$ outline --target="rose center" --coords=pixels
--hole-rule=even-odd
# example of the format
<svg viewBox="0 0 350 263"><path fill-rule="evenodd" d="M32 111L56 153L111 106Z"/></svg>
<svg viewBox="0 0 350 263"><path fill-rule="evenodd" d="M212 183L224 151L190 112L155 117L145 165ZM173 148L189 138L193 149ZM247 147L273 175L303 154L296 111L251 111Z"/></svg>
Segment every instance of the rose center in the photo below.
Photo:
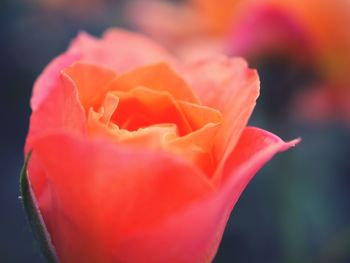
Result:
<svg viewBox="0 0 350 263"><path fill-rule="evenodd" d="M140 86L127 91L108 91L101 105L97 111L90 107L88 114L88 126L90 135L105 135L117 142L126 143L130 145L147 147L155 149L161 149L181 155L207 173L211 173L215 166L212 155L213 142L216 132L222 121L222 117L221 113L208 107L174 99L170 93L162 91L157 91L144 87Z"/></svg>

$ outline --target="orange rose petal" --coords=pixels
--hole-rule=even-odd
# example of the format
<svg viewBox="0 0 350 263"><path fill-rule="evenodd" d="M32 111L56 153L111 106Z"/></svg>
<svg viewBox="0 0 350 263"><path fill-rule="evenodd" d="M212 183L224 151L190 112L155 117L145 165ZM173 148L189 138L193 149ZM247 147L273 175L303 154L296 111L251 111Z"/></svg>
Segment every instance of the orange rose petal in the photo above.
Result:
<svg viewBox="0 0 350 263"><path fill-rule="evenodd" d="M210 152L217 132L219 128L219 123L208 123L208 124L204 126L200 129L192 132L184 136L173 138L167 138L167 142L166 143L168 147L176 147L181 148L183 149L192 144L203 149L204 151L209 152Z"/></svg>
<svg viewBox="0 0 350 263"><path fill-rule="evenodd" d="M109 69L101 67L96 65L78 62L69 67L65 68L63 72L69 76L73 81L78 90L80 100L82 104L86 111L92 106L96 106L100 104L107 91L107 83L111 81L116 77L116 73Z"/></svg>
<svg viewBox="0 0 350 263"><path fill-rule="evenodd" d="M181 109L171 95L167 92L160 92L144 87L137 87L127 92L114 91L114 94L120 98L118 107L112 118L114 123L116 123L120 128L124 128L130 130L135 130L151 125L162 123L173 123L177 125L180 135L186 134L192 131L192 129Z"/></svg>
<svg viewBox="0 0 350 263"><path fill-rule="evenodd" d="M176 154L188 161L194 164L206 174L210 177L213 173L215 165L211 152L214 139L218 130L219 124L209 123L200 129L181 137L179 137L176 125L174 124L164 124L154 125L139 129L135 131L131 131L120 129L115 125L112 124L107 126L102 121L103 115L90 109L88 117L88 124L90 136L91 135L108 138L114 142L127 144L131 146L151 148L152 149L162 149Z"/></svg>
<svg viewBox="0 0 350 263"><path fill-rule="evenodd" d="M105 97L102 109L103 109L103 115L101 119L101 121L107 125L109 124L112 117L114 113L118 106L119 102L119 97L110 92L108 92Z"/></svg>
<svg viewBox="0 0 350 263"><path fill-rule="evenodd" d="M91 107L88 114L88 129L90 135L104 136L116 142L143 147L167 150L181 156L188 161L196 165L209 176L213 173L215 165L211 152L212 152L214 139L222 121L222 115L217 111L210 108L181 101L177 103L170 99L167 93L163 94L140 87L132 90L128 93L120 92L109 92L105 98L105 102L97 113ZM135 115L146 114L148 119L158 119L148 113L150 107L157 111L150 114L166 113L164 120L175 121L175 123L146 125L144 128L139 128L132 131L124 129L120 129L117 125L109 121L111 115L117 108L116 115L121 114L126 111L131 115L136 111ZM195 130L179 138L178 127L182 130L180 125L175 124L187 120L191 122L191 126ZM167 114L169 110L162 109L159 105L164 105L172 107L180 114L180 120L174 119L175 113ZM124 110L118 111L117 104L123 109L123 105L128 100L134 101L131 105L127 105L133 110ZM146 108L141 109L135 104L135 100ZM126 123L115 118L113 119L117 123ZM153 102L156 95L157 103ZM131 123L128 118L128 128ZM164 102L158 102L159 98ZM157 108L151 107L157 104ZM188 125L187 129L191 129ZM181 119L185 116L185 119Z"/></svg>
<svg viewBox="0 0 350 263"><path fill-rule="evenodd" d="M104 137L109 139L114 142L127 144L131 146L135 146L143 148L158 149L164 149L165 141L169 138L177 137L178 133L177 128L175 124L162 124L154 125L143 128L141 128L136 131L129 131L124 129L120 129L118 126L112 123L106 125L103 120L103 114L95 111L91 108L88 115L88 126L89 134L95 136Z"/></svg>
<svg viewBox="0 0 350 263"><path fill-rule="evenodd" d="M87 125L89 134L100 134L100 133L104 134L109 130L107 125L102 121L101 120L103 117L103 113L99 112L97 112L91 107L88 112L87 115ZM109 131L108 134L110 134Z"/></svg>
<svg viewBox="0 0 350 263"><path fill-rule="evenodd" d="M49 212L39 203L40 208L58 255L62 262L117 262L119 256L113 257L121 238L152 226L156 226L166 218L214 190L205 176L179 158L161 151L153 151L145 149L135 149L111 144L109 140L88 140L66 134L53 134L36 140L34 153L45 166L52 197L50 206L56 208ZM29 170L30 178L34 178L36 174ZM36 194L36 184L33 189ZM141 251L133 251L137 254Z"/></svg>
<svg viewBox="0 0 350 263"><path fill-rule="evenodd" d="M247 128L244 131L241 139L231 156L236 156L231 158L225 169L226 175L226 179L220 190L209 196L205 199L200 200L170 216L156 227L152 227L145 231L137 233L126 237L120 245L115 248L115 256L122 262L142 262L142 259L146 258L151 262L180 262L184 263L201 262L212 262L220 241L227 221L233 207L245 187L252 178L258 169L278 152L286 150L296 144L298 140L287 143L284 142L276 136L265 131L254 128ZM242 150L246 154L244 157L236 159Z"/></svg>
<svg viewBox="0 0 350 263"><path fill-rule="evenodd" d="M105 134L104 130L110 130L112 131L107 133L111 135L107 137L111 137L115 133L111 132L117 128L118 129L119 129L116 125L111 122L110 123L111 118L115 111L119 103L119 97L118 97L113 94L109 92L108 92L105 97L103 105L100 107L99 111L95 111L94 107L90 107L87 113L87 125L89 133L90 134L97 134L101 132L101 128L103 130L102 134Z"/></svg>
<svg viewBox="0 0 350 263"><path fill-rule="evenodd" d="M125 74L116 79L110 83L108 89L111 90L128 91L134 88L139 86L143 86L157 91L165 91L170 93L177 100L182 100L191 102L195 103L199 103L198 99L192 90L182 78L178 76L176 72L171 69L168 64L164 63L158 64L142 67Z"/></svg>
<svg viewBox="0 0 350 263"><path fill-rule="evenodd" d="M209 107L191 103L184 101L178 101L178 104L181 108L191 126L193 130L195 130L199 129L209 123L220 123L223 121L223 117L221 113L217 110Z"/></svg>
<svg viewBox="0 0 350 263"><path fill-rule="evenodd" d="M242 59L237 58L229 59L222 57L216 57L202 60L192 64L189 68L189 82L197 93L204 105L218 109L223 115L223 122L216 138L216 147L214 150L214 157L217 162L221 161L217 173L214 177L220 177L222 166L226 159L233 149L241 133L246 125L255 105L259 92L259 79L256 71L248 68L246 62Z"/></svg>
<svg viewBox="0 0 350 263"><path fill-rule="evenodd" d="M87 117L87 123L88 131L89 135L107 138L113 141L119 142L122 137L123 139L124 134L123 130L121 131L118 126L112 123L113 122L106 123L104 119L105 117L104 113L98 112L97 112L92 108L90 108Z"/></svg>
<svg viewBox="0 0 350 263"><path fill-rule="evenodd" d="M165 142L166 148L179 154L180 154L201 168L203 172L209 176L213 174L216 164L213 158L212 153L214 142L223 119L221 113L214 109L205 106L179 101L179 105L182 109L194 131L184 136L174 138L170 138Z"/></svg>
<svg viewBox="0 0 350 263"><path fill-rule="evenodd" d="M108 92L105 98L104 103L97 113L92 107L88 114L88 129L90 135L104 136L116 142L143 147L167 150L181 156L188 161L196 165L209 176L213 173L215 165L211 152L212 152L214 139L222 121L222 117L221 113L208 107L181 101L174 101L172 97L166 92L159 92L142 87L138 87L128 92L114 91ZM144 127L135 121L139 119L150 120L156 120L155 124L143 123ZM115 123L109 122L110 118L114 113L116 115L113 120ZM184 124L181 122L185 122L187 131L182 128ZM179 137L178 129L184 135ZM125 126L128 130L117 126ZM126 112L125 119L123 120L124 112ZM169 124L165 123L169 120Z"/></svg>
<svg viewBox="0 0 350 263"><path fill-rule="evenodd" d="M212 155L213 143L218 130L219 130L219 124L209 123L200 129L193 132L182 137L170 138L164 141L165 148L170 151L176 153L180 155L187 160L193 163L203 171L207 175L210 177L213 173L216 166L216 163Z"/></svg>

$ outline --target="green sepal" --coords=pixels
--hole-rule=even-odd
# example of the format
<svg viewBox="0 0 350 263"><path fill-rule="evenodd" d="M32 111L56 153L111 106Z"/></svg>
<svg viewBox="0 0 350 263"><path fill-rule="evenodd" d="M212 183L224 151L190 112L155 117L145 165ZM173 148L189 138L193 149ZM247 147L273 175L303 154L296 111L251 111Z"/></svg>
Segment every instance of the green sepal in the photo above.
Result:
<svg viewBox="0 0 350 263"><path fill-rule="evenodd" d="M31 151L27 155L27 156L21 171L20 178L20 198L22 201L27 217L28 221L42 254L48 263L58 263L56 255L54 251L53 246L45 226L43 222L41 214L32 195L32 192L30 184L28 180L27 169L28 163L31 156Z"/></svg>

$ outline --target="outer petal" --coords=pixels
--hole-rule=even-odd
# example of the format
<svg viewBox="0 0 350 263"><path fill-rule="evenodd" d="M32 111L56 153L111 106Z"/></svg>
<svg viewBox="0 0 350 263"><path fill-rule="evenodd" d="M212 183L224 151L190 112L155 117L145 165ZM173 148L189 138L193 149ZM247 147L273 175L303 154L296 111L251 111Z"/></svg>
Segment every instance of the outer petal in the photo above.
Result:
<svg viewBox="0 0 350 263"><path fill-rule="evenodd" d="M214 177L220 177L222 166L228 156L231 152L246 125L255 105L259 92L259 79L256 71L248 68L246 62L242 59L238 58L228 59L224 57L211 58L203 59L191 64L188 71L188 78L190 83L197 93L204 104L219 110L224 116L224 121L216 138L214 153L217 163L220 163L217 173Z"/></svg>
<svg viewBox="0 0 350 263"><path fill-rule="evenodd" d="M230 181L232 176L236 176L234 172L239 169L243 169L242 167L246 166L244 169L252 171L256 171L254 173L262 167L265 162L266 162L278 152L287 150L289 148L295 146L301 139L297 139L287 143L282 140L277 136L264 130L258 128L252 127L246 127L243 132L234 150L230 155L225 164L224 173L223 183L226 184L226 179ZM247 184L251 180L246 178L245 179Z"/></svg>
<svg viewBox="0 0 350 263"><path fill-rule="evenodd" d="M55 85L59 78L61 70L65 68L71 64L75 61L79 60L81 56L78 54L74 54L66 52L55 59L47 66L42 73L34 83L33 93L30 102L32 110L34 111L38 108L41 103L51 91L51 90Z"/></svg>
<svg viewBox="0 0 350 263"><path fill-rule="evenodd" d="M86 132L85 114L79 100L79 96L76 87L70 78L66 74L61 74L56 80L55 82L52 82L52 87L46 95L46 98L32 114L30 120L30 126L26 142L25 150L26 154L31 148L32 141L36 138L58 130L64 130L82 134Z"/></svg>
<svg viewBox="0 0 350 263"><path fill-rule="evenodd" d="M45 170L51 198L50 210L39 202L39 207L56 248L58 256L62 262L120 262L118 246L122 238L149 227L155 226L181 209L213 191L212 187L204 175L174 156L163 152L112 145L109 140L90 140L62 134L46 136L35 142L33 153L40 161ZM29 170L30 181L35 182L36 173ZM35 195L37 186L33 183L32 185ZM144 257L142 261L150 261Z"/></svg>
<svg viewBox="0 0 350 263"><path fill-rule="evenodd" d="M79 101L79 96L76 87L70 78L67 75L63 74L52 83L52 87L49 91L46 98L32 114L30 120L30 128L26 139L25 152L26 154L33 149L33 142L38 138L59 130L84 135L86 131L85 114L84 110ZM32 155L31 160L29 164L29 168L31 172L36 174L31 183L36 185L36 198L41 205L50 209L51 196L50 195L44 170L40 160L38 159L36 155Z"/></svg>
<svg viewBox="0 0 350 263"><path fill-rule="evenodd" d="M116 247L115 254L121 262L174 262L179 263L210 262L214 257L223 233L227 220L232 209L245 187L262 165L278 152L283 151L296 144L297 141L286 143L277 137L265 131L253 128L246 128L237 146L231 155L225 169L226 178L225 182L218 191L207 198L190 205L188 207L157 226L146 231L138 233L125 239L121 245ZM239 157L242 152L243 156Z"/></svg>
<svg viewBox="0 0 350 263"><path fill-rule="evenodd" d="M102 39L98 39L91 36L86 33L80 33L76 39L72 42L68 50L48 65L36 82L34 88L31 104L32 109L35 110L44 99L49 91L53 86L59 76L60 71L74 62L81 60L102 66L110 67L120 74L133 68L148 64L152 64L162 61L167 61L176 65L175 59L169 55L166 51L151 41L137 34L115 29L109 29L104 35Z"/></svg>

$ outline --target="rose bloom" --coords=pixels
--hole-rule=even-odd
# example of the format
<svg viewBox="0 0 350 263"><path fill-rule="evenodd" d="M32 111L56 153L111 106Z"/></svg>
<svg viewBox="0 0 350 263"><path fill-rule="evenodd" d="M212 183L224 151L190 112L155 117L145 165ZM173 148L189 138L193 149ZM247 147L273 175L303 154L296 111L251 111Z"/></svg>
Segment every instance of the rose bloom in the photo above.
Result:
<svg viewBox="0 0 350 263"><path fill-rule="evenodd" d="M309 67L319 79L309 90L297 95L295 110L300 110L309 117L321 119L325 117L340 117L350 123L350 34L348 28L350 21L350 2L346 0L251 0L222 0L218 5L216 0L188 0L180 4L171 3L170 1L144 0L138 1L129 8L131 20L136 26L170 47L180 56L209 49L222 51L229 55L237 55L245 57L252 61L258 61L270 56L286 57L294 63Z"/></svg>
<svg viewBox="0 0 350 263"><path fill-rule="evenodd" d="M82 32L71 44L68 50L51 62L36 81L31 102L32 112L25 150L27 154L31 151L28 169L28 175L33 197L47 231L47 235L59 262L210 262L215 255L230 213L242 192L257 171L278 152L283 151L296 144L297 140L287 143L269 132L253 127L246 127L259 92L259 80L256 71L248 68L246 62L241 58L209 57L185 63L178 61L160 47L142 36L119 30L108 30L100 40Z"/></svg>

